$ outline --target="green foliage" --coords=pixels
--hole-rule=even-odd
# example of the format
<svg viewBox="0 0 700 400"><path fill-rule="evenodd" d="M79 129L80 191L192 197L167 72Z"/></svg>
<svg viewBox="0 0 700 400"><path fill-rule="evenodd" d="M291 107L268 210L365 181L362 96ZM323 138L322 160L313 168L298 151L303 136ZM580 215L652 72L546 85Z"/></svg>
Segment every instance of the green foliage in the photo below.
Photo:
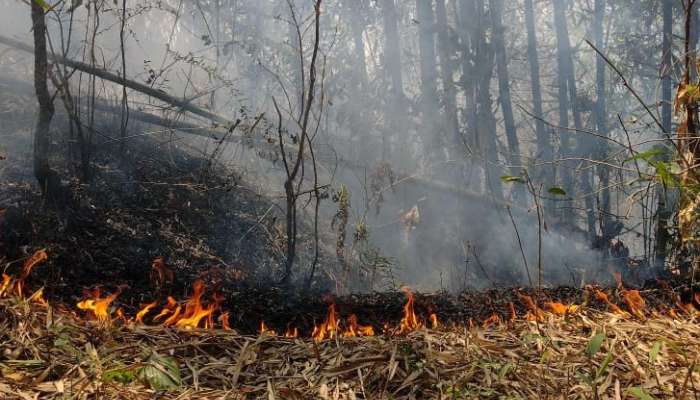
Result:
<svg viewBox="0 0 700 400"><path fill-rule="evenodd" d="M523 178L518 176L505 175L500 177L501 181L505 183L526 183L526 182Z"/></svg>
<svg viewBox="0 0 700 400"><path fill-rule="evenodd" d="M654 400L654 397L647 393L643 388L639 387L633 387L629 389L628 388L628 393L635 397L636 398L642 400Z"/></svg>
<svg viewBox="0 0 700 400"><path fill-rule="evenodd" d="M117 369L115 370L108 371L103 374L103 379L108 382L112 382L119 383L125 385L132 383L136 378L135 374L131 370L125 369Z"/></svg>
<svg viewBox="0 0 700 400"><path fill-rule="evenodd" d="M555 186L548 188L548 193L559 196L564 196L566 195L566 191L560 187Z"/></svg>
<svg viewBox="0 0 700 400"><path fill-rule="evenodd" d="M36 4L40 6L45 12L50 10L52 8L46 1L42 0L33 0Z"/></svg>
<svg viewBox="0 0 700 400"><path fill-rule="evenodd" d="M142 367L137 370L136 376L151 388L157 390L169 390L179 388L182 384L180 371L176 361L173 358L162 356L154 351L149 357Z"/></svg>
<svg viewBox="0 0 700 400"><path fill-rule="evenodd" d="M598 333L589 342L585 351L588 357L591 358L597 354L601 347L606 337L605 333Z"/></svg>
<svg viewBox="0 0 700 400"><path fill-rule="evenodd" d="M654 363L655 363L660 352L661 348L661 343L660 341L656 341L653 345L649 353L649 362L653 364Z"/></svg>

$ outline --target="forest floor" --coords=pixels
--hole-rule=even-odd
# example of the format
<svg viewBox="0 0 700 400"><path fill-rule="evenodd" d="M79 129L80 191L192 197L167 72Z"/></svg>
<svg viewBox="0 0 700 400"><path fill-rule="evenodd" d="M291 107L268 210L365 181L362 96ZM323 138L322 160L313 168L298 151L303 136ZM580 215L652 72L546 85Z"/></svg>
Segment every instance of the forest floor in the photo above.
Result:
<svg viewBox="0 0 700 400"><path fill-rule="evenodd" d="M581 307L563 316L548 312L535 319L520 318L441 326L436 329L421 327L406 333L388 332L369 337L336 337L322 341L275 336L271 334L242 335L233 330L183 330L134 324L107 324L84 320L74 312L14 297L0 300L0 397L8 399L261 399L533 399L692 399L700 396L700 314L679 313L672 317L650 310L636 316Z"/></svg>

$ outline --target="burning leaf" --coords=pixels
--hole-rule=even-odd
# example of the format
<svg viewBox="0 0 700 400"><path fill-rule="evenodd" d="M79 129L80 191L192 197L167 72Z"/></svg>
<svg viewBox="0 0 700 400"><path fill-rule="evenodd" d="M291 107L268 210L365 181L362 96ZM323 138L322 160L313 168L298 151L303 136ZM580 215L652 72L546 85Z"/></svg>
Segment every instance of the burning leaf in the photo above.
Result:
<svg viewBox="0 0 700 400"><path fill-rule="evenodd" d="M170 357L161 356L154 351L147 360L145 365L138 369L137 373L137 377L147 384L151 388L155 390L170 390L179 388L182 384L179 368L176 361Z"/></svg>
<svg viewBox="0 0 700 400"><path fill-rule="evenodd" d="M197 280L193 285L193 295L187 302L185 305L185 310L183 313L182 318L175 323L176 326L183 329L197 329L202 319L206 318L214 312L215 303L206 308L202 306L201 299L204 293L204 284L201 280Z"/></svg>
<svg viewBox="0 0 700 400"><path fill-rule="evenodd" d="M229 312L223 312L219 317L219 321L223 330L231 330L230 324L229 321Z"/></svg>
<svg viewBox="0 0 700 400"><path fill-rule="evenodd" d="M578 310L579 306L575 305L566 305L559 302L546 302L545 304L552 313L559 315L565 315L574 313Z"/></svg>
<svg viewBox="0 0 700 400"><path fill-rule="evenodd" d="M643 311L646 307L646 304L639 291L637 290L624 290L622 292L624 300L628 307L631 313L638 317L643 319L644 315Z"/></svg>
<svg viewBox="0 0 700 400"><path fill-rule="evenodd" d="M616 305L610 301L607 295L603 292L599 290L596 290L595 295L596 299L605 303L608 307L610 311L616 314L620 315L624 315L626 313Z"/></svg>
<svg viewBox="0 0 700 400"><path fill-rule="evenodd" d="M530 318L540 321L544 319L544 311L537 306L531 296L523 294L519 292L517 294L526 306L530 314Z"/></svg>
<svg viewBox="0 0 700 400"><path fill-rule="evenodd" d="M299 332L297 328L296 327L292 328L290 328L288 327L284 335L285 338L295 338L299 337Z"/></svg>
<svg viewBox="0 0 700 400"><path fill-rule="evenodd" d="M154 321L157 321L172 313L177 307L178 306L176 301L173 297L169 296L167 299L167 305L162 309L160 313L153 318Z"/></svg>

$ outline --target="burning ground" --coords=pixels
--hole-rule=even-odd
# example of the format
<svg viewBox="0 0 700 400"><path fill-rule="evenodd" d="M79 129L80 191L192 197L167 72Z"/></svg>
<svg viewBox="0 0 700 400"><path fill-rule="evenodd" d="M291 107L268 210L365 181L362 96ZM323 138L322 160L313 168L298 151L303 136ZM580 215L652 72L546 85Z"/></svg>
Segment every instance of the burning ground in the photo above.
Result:
<svg viewBox="0 0 700 400"><path fill-rule="evenodd" d="M231 312L223 307L223 295L197 280L188 299L147 302L139 310L125 310L119 302L120 288L108 294L92 290L77 304L53 304L44 298L42 288L29 288L25 280L51 257L41 249L25 260L17 275L4 275L0 292L0 344L2 351L0 390L6 398L194 398L365 399L458 398L692 398L698 395L700 347L700 293L674 288L661 281L656 289L627 289L620 280L617 289L553 290L529 293L519 289L455 295L415 295L407 290L391 299L386 295L316 300L326 304L326 314L314 314L312 306L296 312L311 317L311 325L296 325L291 320L259 321L257 333L235 325ZM153 273L168 275L161 259L154 260ZM380 315L385 319L381 324L367 321ZM398 311L393 304L399 297L402 303Z"/></svg>

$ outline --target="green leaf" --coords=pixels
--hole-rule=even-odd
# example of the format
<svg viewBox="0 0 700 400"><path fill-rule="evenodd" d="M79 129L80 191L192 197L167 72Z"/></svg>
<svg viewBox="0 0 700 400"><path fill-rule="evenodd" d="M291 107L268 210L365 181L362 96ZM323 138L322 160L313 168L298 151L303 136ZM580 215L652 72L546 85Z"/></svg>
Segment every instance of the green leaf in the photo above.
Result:
<svg viewBox="0 0 700 400"><path fill-rule="evenodd" d="M504 175L506 176L501 176L500 179L505 183L525 183L525 181L522 177L516 176Z"/></svg>
<svg viewBox="0 0 700 400"><path fill-rule="evenodd" d="M654 400L654 397L647 393L643 388L639 387L633 387L628 389L628 392L632 395L638 399L643 400Z"/></svg>
<svg viewBox="0 0 700 400"><path fill-rule="evenodd" d="M605 340L606 336L604 333L598 333L589 342L585 351L588 356L592 358L600 349L604 340Z"/></svg>
<svg viewBox="0 0 700 400"><path fill-rule="evenodd" d="M135 376L133 372L129 370L125 369L118 369L116 370L108 371L103 374L103 379L106 381L114 382L126 385L134 381L135 380Z"/></svg>
<svg viewBox="0 0 700 400"><path fill-rule="evenodd" d="M656 147L658 148L654 148L641 152L640 152L629 158L625 160L625 162L637 160L643 160L648 162L649 161L656 157L664 155L665 151L663 149Z"/></svg>
<svg viewBox="0 0 700 400"><path fill-rule="evenodd" d="M548 188L548 193L555 195L564 196L566 195L566 191L560 187L555 186Z"/></svg>
<svg viewBox="0 0 700 400"><path fill-rule="evenodd" d="M602 377L605 372L610 362L612 361L613 357L612 353L608 353L599 367L596 372L596 379Z"/></svg>
<svg viewBox="0 0 700 400"><path fill-rule="evenodd" d="M50 10L52 7L44 0L33 0L36 4L40 6L45 12Z"/></svg>
<svg viewBox="0 0 700 400"><path fill-rule="evenodd" d="M660 341L656 341L653 345L649 353L649 362L653 364L654 363L655 363L660 352L661 348L661 343Z"/></svg>
<svg viewBox="0 0 700 400"><path fill-rule="evenodd" d="M182 383L179 368L176 361L170 357L161 356L155 352L153 352L142 367L138 369L137 376L152 389L157 390L167 390L176 389L180 387Z"/></svg>

